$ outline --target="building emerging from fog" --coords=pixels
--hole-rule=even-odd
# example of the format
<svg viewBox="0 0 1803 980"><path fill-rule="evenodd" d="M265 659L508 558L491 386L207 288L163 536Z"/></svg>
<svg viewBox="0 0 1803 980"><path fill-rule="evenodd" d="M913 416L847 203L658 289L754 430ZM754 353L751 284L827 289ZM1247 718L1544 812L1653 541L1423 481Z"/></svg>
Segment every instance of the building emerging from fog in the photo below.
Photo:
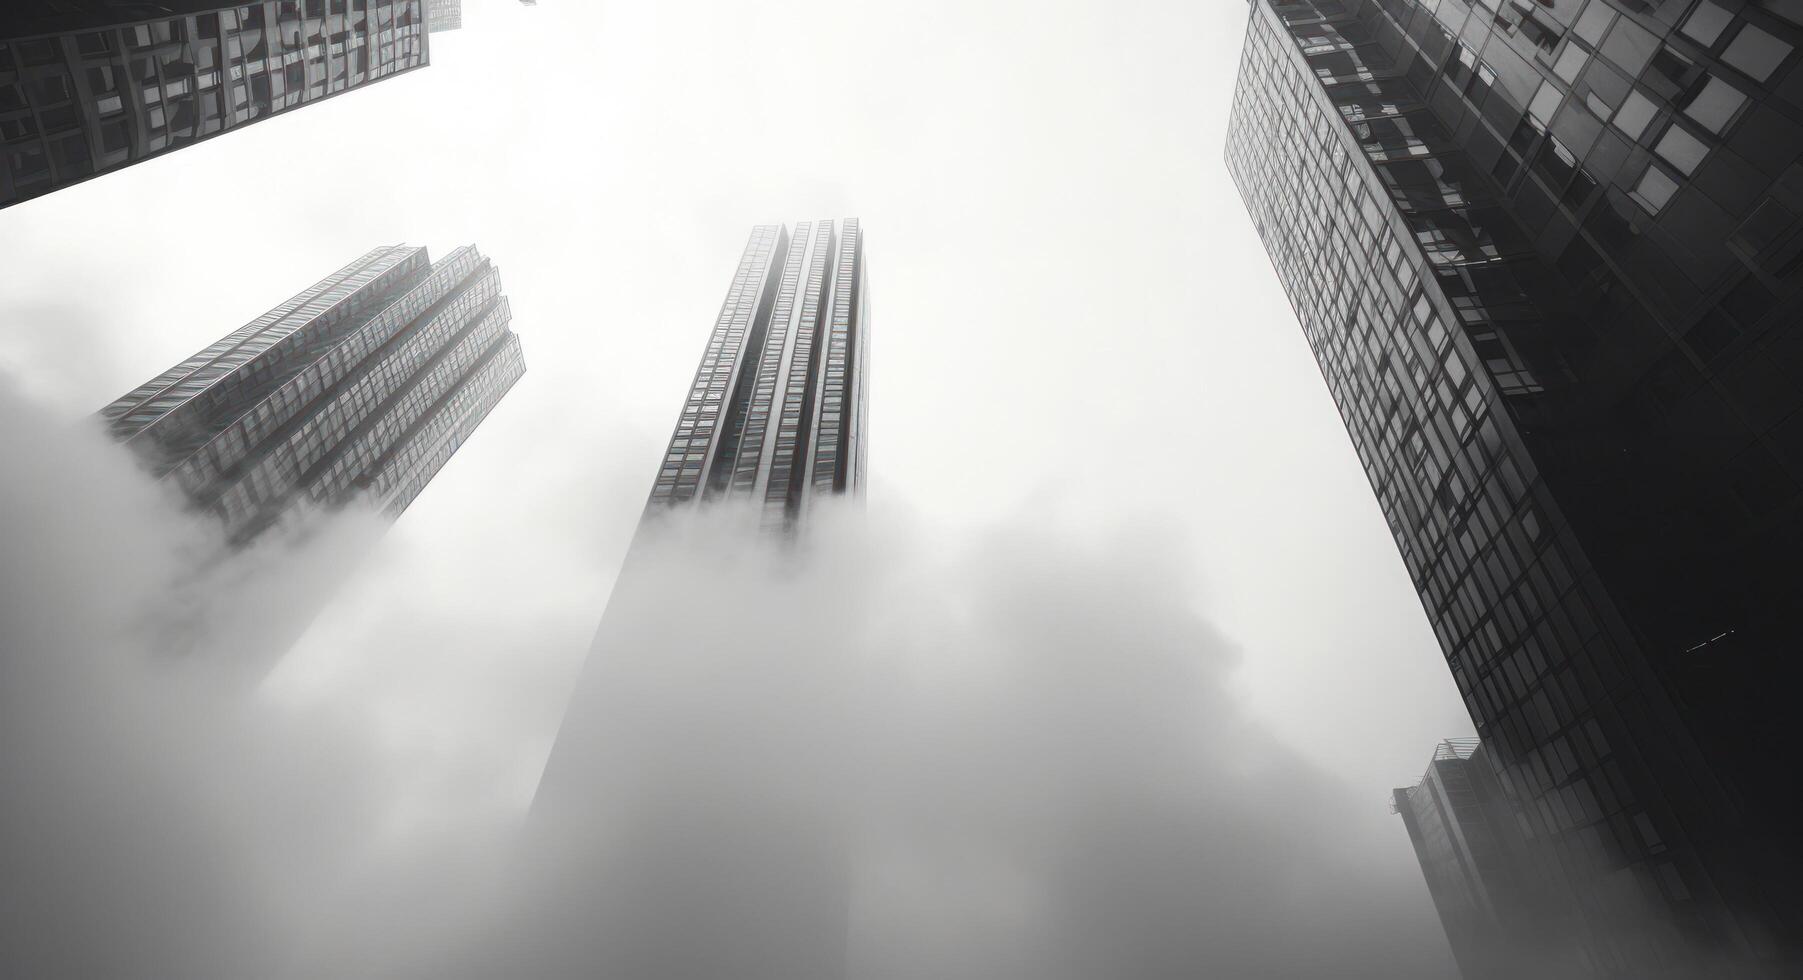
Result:
<svg viewBox="0 0 1803 980"><path fill-rule="evenodd" d="M715 525L705 548L657 550L641 532L620 573L533 802L534 841L550 841L535 859L563 897L521 927L522 959L560 949L573 959L539 967L545 975L623 978L734 977L740 980L842 980L846 974L850 893L847 833L836 803L844 789L821 772L822 746L808 743L809 725L788 714L772 718L761 709L792 710L832 689L832 680L790 659L809 656L826 612L778 599L783 587L743 580L772 566L738 564L750 543L780 540L809 521L810 508L822 496L862 494L865 466L870 311L860 224L846 218L756 227L742 254L685 400L639 527L642 532L676 509L740 503L756 516L742 539ZM805 673L807 692L782 686ZM604 855L586 863L569 855Z"/></svg>
<svg viewBox="0 0 1803 980"><path fill-rule="evenodd" d="M12 3L0 16L0 208L427 64L428 52L421 0L271 0L231 4L208 0L68 0L58 3Z"/></svg>
<svg viewBox="0 0 1803 980"><path fill-rule="evenodd" d="M1803 624L1792 610L1803 585L1803 331L1799 331L1803 198L1803 74L1797 70L1803 6L1723 0L1546 0L1538 3L1393 0L1253 0L1227 148L1228 164L1293 304L1498 774L1529 838L1540 902L1562 905L1558 936L1578 970L1604 976L1803 975L1798 779L1789 778L1792 696L1803 677Z"/></svg>
<svg viewBox="0 0 1803 980"><path fill-rule="evenodd" d="M1514 813L1478 739L1448 739L1439 744L1424 776L1417 786L1393 790L1392 810L1401 815L1464 980L1515 980L1519 978L1556 976L1556 967L1536 962L1542 914L1531 901L1520 879L1524 846Z"/></svg>
<svg viewBox="0 0 1803 980"><path fill-rule="evenodd" d="M793 526L816 494L861 493L864 476L869 303L858 220L798 222L792 234L781 225L755 227L737 268L685 402L650 496L650 509L698 501L740 499L756 502L766 527Z"/></svg>
<svg viewBox="0 0 1803 980"><path fill-rule="evenodd" d="M426 22L429 33L460 29L462 25L462 0L426 0Z"/></svg>
<svg viewBox="0 0 1803 980"><path fill-rule="evenodd" d="M327 508L367 495L395 515L410 503L525 371L496 268L473 247L460 247L434 264L423 247L377 248L107 406L101 414L111 434L136 451L153 473L176 482L196 507L216 512L236 540L245 540L306 504Z"/></svg>

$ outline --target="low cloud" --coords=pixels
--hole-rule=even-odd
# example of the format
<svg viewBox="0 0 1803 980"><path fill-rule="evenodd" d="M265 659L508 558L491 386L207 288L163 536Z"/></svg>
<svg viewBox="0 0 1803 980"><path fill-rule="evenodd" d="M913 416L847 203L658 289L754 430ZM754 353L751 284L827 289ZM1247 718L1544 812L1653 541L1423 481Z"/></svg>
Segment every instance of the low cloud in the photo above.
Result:
<svg viewBox="0 0 1803 980"><path fill-rule="evenodd" d="M1182 548L1152 527L1092 525L1041 512L974 534L936 530L903 513L825 509L800 543L781 547L748 531L750 515L717 508L663 524L639 541L567 708L553 695L583 590L545 581L556 602L481 606L477 576L415 590L360 629L333 626L264 676L381 524L355 512L237 554L89 427L59 423L0 387L0 453L22 461L0 491L5 587L0 625L0 846L7 851L0 970L8 975L110 977L762 977L846 976L876 980L1449 976L1453 970L1415 870L1369 859L1371 833L1402 834L1382 813L1382 788L1350 788L1287 748L1246 711L1232 684L1242 653L1193 612L1194 579ZM563 729L530 812L529 786L561 717Z"/></svg>

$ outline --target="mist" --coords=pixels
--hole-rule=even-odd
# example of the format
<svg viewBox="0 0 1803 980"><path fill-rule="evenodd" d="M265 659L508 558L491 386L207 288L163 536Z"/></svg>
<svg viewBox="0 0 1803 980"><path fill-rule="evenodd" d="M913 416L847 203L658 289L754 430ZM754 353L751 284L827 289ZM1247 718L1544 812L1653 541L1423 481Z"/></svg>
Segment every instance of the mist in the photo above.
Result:
<svg viewBox="0 0 1803 980"><path fill-rule="evenodd" d="M542 607L523 602L472 608L421 580L375 630L293 634L369 554L381 522L365 512L317 515L298 532L236 553L85 423L66 423L0 385L0 452L33 464L0 489L5 561L0 677L0 843L7 851L0 970L8 975L172 977L570 977L806 976L811 968L861 978L1446 977L1454 971L1416 869L1371 843L1403 832L1384 811L1384 787L1350 785L1281 742L1247 707L1238 679L1247 656L1201 616L1193 549L1154 515L1100 520L1050 502L979 529L945 529L901 508L825 509L793 545L757 537L730 507L687 513L649 526L634 547L587 658L570 623L600 618L589 582Z"/></svg>

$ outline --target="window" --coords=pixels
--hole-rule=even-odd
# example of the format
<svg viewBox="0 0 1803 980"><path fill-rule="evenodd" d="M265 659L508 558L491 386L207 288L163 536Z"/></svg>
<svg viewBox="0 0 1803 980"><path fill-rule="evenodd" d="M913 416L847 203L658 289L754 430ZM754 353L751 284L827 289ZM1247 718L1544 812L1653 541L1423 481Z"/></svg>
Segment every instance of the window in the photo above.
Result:
<svg viewBox="0 0 1803 980"><path fill-rule="evenodd" d="M1547 82L1543 82L1531 101L1528 109L1529 117L1543 128L1549 125L1553 114L1557 109L1562 99L1562 95L1556 87Z"/></svg>
<svg viewBox="0 0 1803 980"><path fill-rule="evenodd" d="M1680 28L1682 33L1706 48L1712 46L1732 20L1731 14L1710 0L1702 0Z"/></svg>
<svg viewBox="0 0 1803 980"><path fill-rule="evenodd" d="M1657 113L1657 106L1637 90L1631 90L1614 118L1614 125L1631 138L1637 140L1642 136Z"/></svg>
<svg viewBox="0 0 1803 980"><path fill-rule="evenodd" d="M1658 155L1687 175L1693 173L1708 153L1708 145L1674 122L1653 149Z"/></svg>
<svg viewBox="0 0 1803 980"><path fill-rule="evenodd" d="M1553 69L1558 76L1569 84L1574 82L1589 58L1588 52L1574 43L1568 43L1554 64Z"/></svg>
<svg viewBox="0 0 1803 980"><path fill-rule="evenodd" d="M39 90L43 100L43 104L56 104L69 100L70 94L67 77L59 74L46 77L39 82Z"/></svg>
<svg viewBox="0 0 1803 980"><path fill-rule="evenodd" d="M1635 187L1631 196L1651 213L1658 213L1671 198L1677 188L1677 182L1655 165L1649 165L1647 170Z"/></svg>
<svg viewBox="0 0 1803 980"><path fill-rule="evenodd" d="M1721 77L1711 77L1684 109L1685 114L1712 132L1718 134L1724 132L1733 117L1747 101L1747 97Z"/></svg>
<svg viewBox="0 0 1803 980"><path fill-rule="evenodd" d="M1588 6L1575 24L1574 31L1594 47L1600 45L1605 34L1614 17L1614 11L1605 3L1598 0Z"/></svg>
<svg viewBox="0 0 1803 980"><path fill-rule="evenodd" d="M1749 23L1738 34L1723 53L1723 60L1758 81L1766 81L1791 53L1790 45Z"/></svg>
<svg viewBox="0 0 1803 980"><path fill-rule="evenodd" d="M1637 75L1645 66L1659 46L1658 37L1626 18L1619 18L1603 43L1601 52L1630 75Z"/></svg>

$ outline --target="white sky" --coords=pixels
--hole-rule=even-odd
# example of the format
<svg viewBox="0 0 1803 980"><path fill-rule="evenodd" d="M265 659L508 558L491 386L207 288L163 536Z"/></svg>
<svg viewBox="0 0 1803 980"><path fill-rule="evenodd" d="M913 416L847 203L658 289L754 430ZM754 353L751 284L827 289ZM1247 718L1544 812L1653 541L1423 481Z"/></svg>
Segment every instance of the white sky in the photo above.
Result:
<svg viewBox="0 0 1803 980"><path fill-rule="evenodd" d="M1225 125L1246 13L1244 0L1121 3L919 0L903 4L547 1L465 0L465 29L434 37L432 66L0 212L0 366L70 416L92 411L376 244L476 245L500 266L529 373L401 520L305 642L319 677L349 669L432 616L474 623L462 676L505 677L516 643L537 643L554 666L524 699L553 704L584 650L741 247L753 223L857 215L866 228L873 312L871 505L938 525L977 527L1029 505L1071 512L1097 527L1153 525L1190 544L1198 573L1194 606L1244 649L1244 691L1278 732L1383 807L1388 787L1419 776L1437 738L1469 733L1469 723L1310 353L1222 163ZM379 672L400 717L430 678L397 669ZM1411 860L1402 826L1392 824L1396 860Z"/></svg>

